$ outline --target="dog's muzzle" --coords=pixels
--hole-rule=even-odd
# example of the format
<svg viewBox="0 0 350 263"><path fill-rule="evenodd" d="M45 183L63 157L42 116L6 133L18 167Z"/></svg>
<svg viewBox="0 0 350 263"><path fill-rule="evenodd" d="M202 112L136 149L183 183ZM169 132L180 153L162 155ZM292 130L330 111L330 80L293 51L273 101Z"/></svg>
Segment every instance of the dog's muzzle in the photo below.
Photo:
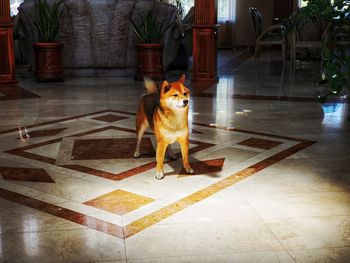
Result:
<svg viewBox="0 0 350 263"><path fill-rule="evenodd" d="M187 100L183 100L183 107L186 107L188 104L190 102L186 99Z"/></svg>

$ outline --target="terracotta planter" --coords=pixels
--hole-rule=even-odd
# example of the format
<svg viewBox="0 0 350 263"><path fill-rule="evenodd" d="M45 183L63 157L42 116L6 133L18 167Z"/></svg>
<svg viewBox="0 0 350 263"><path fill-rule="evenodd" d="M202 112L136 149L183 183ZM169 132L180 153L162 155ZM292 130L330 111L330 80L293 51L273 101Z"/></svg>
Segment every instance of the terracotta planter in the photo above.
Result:
<svg viewBox="0 0 350 263"><path fill-rule="evenodd" d="M137 44L138 56L138 64L136 76L136 80L143 80L144 76L147 76L159 80L163 80L164 78L163 66L162 61L162 57L163 45L159 44Z"/></svg>
<svg viewBox="0 0 350 263"><path fill-rule="evenodd" d="M64 71L63 68L62 51L63 45L59 43L34 43L33 45L35 53L35 76L38 82L45 81L63 81L63 75Z"/></svg>

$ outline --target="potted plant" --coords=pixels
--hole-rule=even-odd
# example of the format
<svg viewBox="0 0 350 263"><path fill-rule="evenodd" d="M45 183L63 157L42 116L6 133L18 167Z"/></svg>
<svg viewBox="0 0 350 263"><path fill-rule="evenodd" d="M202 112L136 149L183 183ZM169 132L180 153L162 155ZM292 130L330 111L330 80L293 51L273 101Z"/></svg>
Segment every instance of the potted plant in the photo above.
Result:
<svg viewBox="0 0 350 263"><path fill-rule="evenodd" d="M137 80L143 80L144 76L147 76L156 79L160 80L164 79L163 62L162 56L163 48L161 41L165 33L169 28L171 24L165 26L159 21L157 19L152 10L145 15L138 11L139 17L138 21L131 19L131 24L133 29L140 41L140 43L136 46L138 51L138 63L136 77Z"/></svg>
<svg viewBox="0 0 350 263"><path fill-rule="evenodd" d="M326 102L328 96L339 96L341 99L343 94L347 92L343 88L349 86L350 70L350 56L349 52L350 44L350 2L342 0L307 0L307 4L304 8L300 9L301 20L305 17L310 18L314 23L321 24L324 32L322 42L323 42L323 46L321 54L322 58L322 68L321 73L316 77L316 82L322 89L319 93L318 97L321 102ZM343 38L345 39L339 39L339 37Z"/></svg>
<svg viewBox="0 0 350 263"><path fill-rule="evenodd" d="M57 42L57 38L59 29L59 23L62 13L60 6L64 0L55 0L52 5L48 5L47 0L36 0L35 5L35 14L33 18L34 23L38 31L39 37L39 42L33 44L35 55L35 76L38 81L63 81L63 68L62 51L63 45Z"/></svg>

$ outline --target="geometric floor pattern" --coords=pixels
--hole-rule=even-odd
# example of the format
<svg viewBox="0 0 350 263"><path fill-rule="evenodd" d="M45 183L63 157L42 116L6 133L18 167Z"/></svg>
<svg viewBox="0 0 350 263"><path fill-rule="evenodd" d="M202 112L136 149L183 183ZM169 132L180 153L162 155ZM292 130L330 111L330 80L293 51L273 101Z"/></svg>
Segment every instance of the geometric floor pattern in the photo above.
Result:
<svg viewBox="0 0 350 263"><path fill-rule="evenodd" d="M26 168L6 167L0 167L0 175L6 180L22 181L41 182L54 183L54 180L50 177L46 171L42 169L32 168Z"/></svg>
<svg viewBox="0 0 350 263"><path fill-rule="evenodd" d="M106 194L85 202L84 204L104 210L113 213L120 215L124 215L145 205L155 200L154 199L142 196L136 194L121 190L116 190Z"/></svg>
<svg viewBox="0 0 350 263"><path fill-rule="evenodd" d="M183 170L181 158L177 160L165 160L165 178L159 181L154 179L155 173L155 155L156 143L151 130L145 134L141 149L141 157L137 159L132 158L135 145L135 113L113 110L106 110L98 112L75 116L27 126L29 134L40 133L38 137L33 136L23 140L18 140L18 129L0 131L0 138L9 142L0 149L2 156L12 162L14 167L0 167L0 197L123 239L127 238L187 208L288 157L313 144L312 141L226 127L220 127L202 123L191 123L190 127L193 131L190 136L190 161L196 173L189 175ZM181 157L179 146L175 144L173 150L177 156ZM44 134L49 130L60 131L55 134Z"/></svg>
<svg viewBox="0 0 350 263"><path fill-rule="evenodd" d="M281 142L269 140L256 138L251 138L238 143L238 144L262 149L269 150L281 144Z"/></svg>
<svg viewBox="0 0 350 263"><path fill-rule="evenodd" d="M28 133L25 132L26 131L21 131L21 133L26 135L24 136L22 135L22 140L23 139L31 138L44 137L53 136L58 134L64 130L66 129L64 128L56 128L58 129L54 129L36 130L32 132ZM20 139L20 137L16 138L19 139Z"/></svg>
<svg viewBox="0 0 350 263"><path fill-rule="evenodd" d="M20 87L16 85L0 85L0 101L7 100L30 99L33 98L39 98L40 96Z"/></svg>
<svg viewBox="0 0 350 263"><path fill-rule="evenodd" d="M218 159L208 160L192 163L191 166L195 172L194 174L188 174L185 170L183 167L179 174L179 177L188 176L199 175L203 174L214 175L222 170L224 164L225 158L222 158Z"/></svg>
<svg viewBox="0 0 350 263"><path fill-rule="evenodd" d="M128 118L126 117L119 116L112 114L105 114L107 115L104 115L97 117L91 119L102 121L105 122L113 122L121 120Z"/></svg>
<svg viewBox="0 0 350 263"><path fill-rule="evenodd" d="M132 138L120 138L112 139L114 138L96 139L75 139L73 144L72 155L71 159L78 160L86 160L109 159L129 159L133 157L133 151L136 147L136 143L135 138L131 137ZM141 147L143 150L143 157L150 157L155 156L155 151L150 138L146 138L141 141Z"/></svg>

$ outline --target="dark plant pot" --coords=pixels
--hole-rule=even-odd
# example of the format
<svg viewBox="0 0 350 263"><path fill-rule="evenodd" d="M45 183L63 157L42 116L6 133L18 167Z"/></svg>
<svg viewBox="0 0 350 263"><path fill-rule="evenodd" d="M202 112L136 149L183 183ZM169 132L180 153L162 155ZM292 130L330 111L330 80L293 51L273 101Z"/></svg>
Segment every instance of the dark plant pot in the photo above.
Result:
<svg viewBox="0 0 350 263"><path fill-rule="evenodd" d="M62 51L63 45L59 43L34 43L33 45L35 53L35 77L38 82L47 81L63 81L63 76L64 72L63 68Z"/></svg>
<svg viewBox="0 0 350 263"><path fill-rule="evenodd" d="M150 77L157 80L164 80L164 74L162 61L162 57L163 45L159 44L137 44L138 56L138 64L136 76L136 80L143 80L144 76Z"/></svg>

